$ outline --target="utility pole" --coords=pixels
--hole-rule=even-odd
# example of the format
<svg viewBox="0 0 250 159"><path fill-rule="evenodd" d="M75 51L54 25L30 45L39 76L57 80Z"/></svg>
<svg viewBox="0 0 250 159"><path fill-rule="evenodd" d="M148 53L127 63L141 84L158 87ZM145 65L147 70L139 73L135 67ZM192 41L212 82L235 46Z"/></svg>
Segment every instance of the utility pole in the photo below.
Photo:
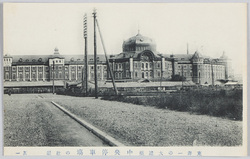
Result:
<svg viewBox="0 0 250 159"><path fill-rule="evenodd" d="M183 77L184 79L183 72L183 64L182 66L182 78L181 76L182 82L182 91L183 89Z"/></svg>
<svg viewBox="0 0 250 159"><path fill-rule="evenodd" d="M162 91L162 83L163 71L163 63L161 63L161 70L160 74L161 72L160 76L161 74L160 84L160 88Z"/></svg>
<svg viewBox="0 0 250 159"><path fill-rule="evenodd" d="M53 90L52 90L54 95L55 91L54 82L54 73L55 61L53 61L53 66L52 67L53 71L52 69L53 82Z"/></svg>
<svg viewBox="0 0 250 159"><path fill-rule="evenodd" d="M211 60L211 66L212 78L212 86L214 86L214 79L213 66L213 60Z"/></svg>
<svg viewBox="0 0 250 159"><path fill-rule="evenodd" d="M110 67L109 61L107 56L106 49L105 47L103 38L101 32L99 24L96 18L96 22L98 29L102 44L105 55L107 65L109 72L111 76L114 89L116 95L118 95L118 91L116 85L115 86L115 81L113 76L113 72Z"/></svg>
<svg viewBox="0 0 250 159"><path fill-rule="evenodd" d="M82 78L82 86L84 89L84 79L85 81L85 95L88 96L88 66L87 51L87 14L85 14L84 17L84 32L85 48L85 55L84 59L85 61L84 65L85 67L85 71L82 72L85 72L85 76L84 77L86 78Z"/></svg>
<svg viewBox="0 0 250 159"><path fill-rule="evenodd" d="M95 97L97 100L98 96L98 92L97 77L97 54L96 39L96 10L95 8L93 12L94 22L94 70L95 84Z"/></svg>

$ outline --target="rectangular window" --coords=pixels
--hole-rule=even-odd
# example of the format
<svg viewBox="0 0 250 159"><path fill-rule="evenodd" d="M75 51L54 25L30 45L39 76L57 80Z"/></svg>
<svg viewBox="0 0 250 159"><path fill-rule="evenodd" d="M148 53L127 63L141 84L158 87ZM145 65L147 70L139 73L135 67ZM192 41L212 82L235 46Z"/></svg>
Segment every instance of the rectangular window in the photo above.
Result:
<svg viewBox="0 0 250 159"><path fill-rule="evenodd" d="M13 80L16 80L16 74L13 74L12 77Z"/></svg>
<svg viewBox="0 0 250 159"><path fill-rule="evenodd" d="M7 80L9 80L9 73L6 73L5 78Z"/></svg>
<svg viewBox="0 0 250 159"><path fill-rule="evenodd" d="M59 73L59 79L63 78L62 77L62 73L60 71Z"/></svg>
<svg viewBox="0 0 250 159"><path fill-rule="evenodd" d="M126 72L126 77L129 77L129 72Z"/></svg>
<svg viewBox="0 0 250 159"><path fill-rule="evenodd" d="M137 68L137 63L135 63L135 68Z"/></svg>
<svg viewBox="0 0 250 159"><path fill-rule="evenodd" d="M39 74L39 79L42 79L42 73Z"/></svg>
<svg viewBox="0 0 250 159"><path fill-rule="evenodd" d="M39 72L42 72L43 68L41 67L39 67Z"/></svg>
<svg viewBox="0 0 250 159"><path fill-rule="evenodd" d="M25 78L28 79L29 79L29 75L30 74L26 73Z"/></svg>
<svg viewBox="0 0 250 159"><path fill-rule="evenodd" d="M158 68L162 67L161 66L159 62L158 64Z"/></svg>

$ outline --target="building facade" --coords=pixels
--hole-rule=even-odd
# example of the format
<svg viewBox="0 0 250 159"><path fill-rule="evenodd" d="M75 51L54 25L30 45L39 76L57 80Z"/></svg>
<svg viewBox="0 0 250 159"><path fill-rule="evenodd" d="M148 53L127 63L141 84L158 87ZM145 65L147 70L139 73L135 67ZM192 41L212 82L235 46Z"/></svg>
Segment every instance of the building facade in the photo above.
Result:
<svg viewBox="0 0 250 159"><path fill-rule="evenodd" d="M123 52L116 55L110 55L109 59L110 67L112 70L115 80L126 81L137 81L143 79L148 79L152 81L156 81L163 80L163 81L170 80L175 76L183 76L188 80L198 84L211 84L215 81L221 79L227 79L233 76L232 75L231 60L224 54L219 58L214 59L209 57L204 57L197 51L193 54L188 54L165 55L156 51L156 44L153 39L143 36L139 33L136 35L123 42ZM84 55L60 55L59 51L56 47L53 55L25 55L21 56L13 55L15 56L6 55L3 57L4 77L4 81L50 81L54 78L55 80L72 81L81 81L84 73ZM107 68L107 64L104 55L97 55L97 77L99 81L111 80L110 74ZM89 55L88 58L88 81L94 81L94 61L93 56Z"/></svg>
<svg viewBox="0 0 250 159"><path fill-rule="evenodd" d="M81 81L83 76L84 66L84 62L83 55L60 55L58 50L56 47L53 55L33 55L13 56L5 55L3 60L4 72L4 81L51 81L54 74L54 80L75 81ZM98 80L105 80L107 77L107 68L106 63L103 56L98 56L97 59L98 76ZM89 56L88 75L89 73L88 80L90 81L94 80L94 63L93 56ZM54 67L52 66L54 62Z"/></svg>
<svg viewBox="0 0 250 159"><path fill-rule="evenodd" d="M222 79L227 79L233 76L232 71L231 65L231 61L225 54L223 51L223 55L219 58L214 59L209 57L204 57L197 51L193 54L189 54L187 50L187 54L167 55L162 54L156 51L156 45L154 41L150 38L143 36L139 33L135 36L134 36L123 42L123 52L117 55L110 56L109 62L114 74L115 79L118 80L137 81L141 79L147 79L155 81L162 80L171 80L174 76L178 75L188 80L198 84L211 84L217 80ZM110 76L107 78L110 79Z"/></svg>

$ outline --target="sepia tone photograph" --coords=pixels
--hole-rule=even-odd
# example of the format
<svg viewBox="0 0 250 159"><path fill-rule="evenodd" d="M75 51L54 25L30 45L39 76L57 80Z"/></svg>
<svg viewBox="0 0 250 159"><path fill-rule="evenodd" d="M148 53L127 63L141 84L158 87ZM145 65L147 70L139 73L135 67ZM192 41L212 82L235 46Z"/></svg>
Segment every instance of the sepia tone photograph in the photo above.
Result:
<svg viewBox="0 0 250 159"><path fill-rule="evenodd" d="M3 71L3 138L4 154L14 156L34 155L55 156L72 155L77 156L92 155L181 156L245 156L247 152L246 119L247 115L246 111L247 35L247 5L242 3L66 3L3 3L3 59L2 63ZM224 150L235 150L229 152Z"/></svg>

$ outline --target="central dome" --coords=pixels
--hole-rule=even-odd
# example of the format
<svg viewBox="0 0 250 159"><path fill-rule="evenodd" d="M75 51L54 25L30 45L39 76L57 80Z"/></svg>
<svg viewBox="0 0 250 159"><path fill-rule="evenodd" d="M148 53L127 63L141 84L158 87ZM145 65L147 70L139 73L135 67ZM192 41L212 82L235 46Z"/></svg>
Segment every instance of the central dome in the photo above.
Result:
<svg viewBox="0 0 250 159"><path fill-rule="evenodd" d="M156 49L156 45L153 39L143 36L139 33L135 36L134 36L123 42L123 52L140 52L146 50L150 50L154 52Z"/></svg>

